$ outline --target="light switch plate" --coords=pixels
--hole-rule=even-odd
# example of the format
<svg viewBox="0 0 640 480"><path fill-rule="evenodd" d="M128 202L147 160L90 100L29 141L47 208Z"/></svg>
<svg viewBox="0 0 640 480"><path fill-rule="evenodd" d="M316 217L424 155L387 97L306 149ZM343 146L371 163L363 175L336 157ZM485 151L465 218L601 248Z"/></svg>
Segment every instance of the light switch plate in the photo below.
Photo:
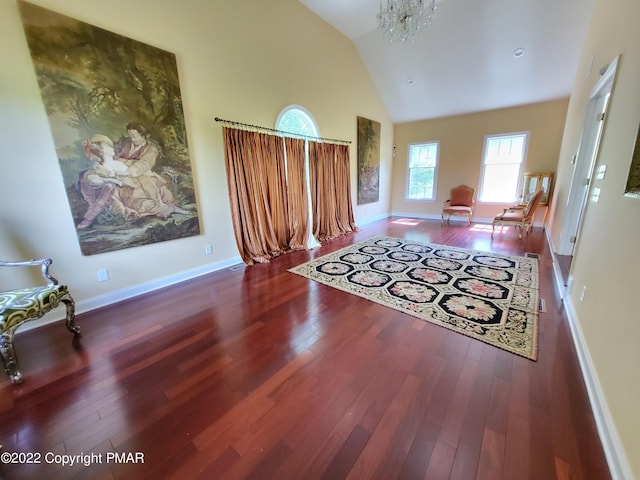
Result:
<svg viewBox="0 0 640 480"><path fill-rule="evenodd" d="M101 282L108 281L110 277L109 278L109 273L107 269L102 269L97 271L97 276L99 281Z"/></svg>

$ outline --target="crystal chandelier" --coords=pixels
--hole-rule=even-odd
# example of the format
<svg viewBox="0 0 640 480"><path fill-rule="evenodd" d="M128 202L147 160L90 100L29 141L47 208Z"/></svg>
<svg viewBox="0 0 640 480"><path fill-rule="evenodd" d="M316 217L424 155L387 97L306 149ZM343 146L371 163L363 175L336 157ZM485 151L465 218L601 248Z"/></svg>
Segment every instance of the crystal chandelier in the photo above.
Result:
<svg viewBox="0 0 640 480"><path fill-rule="evenodd" d="M380 10L377 16L378 24L378 28L389 41L397 41L404 42L413 40L421 29L429 25L436 13L437 8L436 4L436 0L388 0L384 9L381 0Z"/></svg>

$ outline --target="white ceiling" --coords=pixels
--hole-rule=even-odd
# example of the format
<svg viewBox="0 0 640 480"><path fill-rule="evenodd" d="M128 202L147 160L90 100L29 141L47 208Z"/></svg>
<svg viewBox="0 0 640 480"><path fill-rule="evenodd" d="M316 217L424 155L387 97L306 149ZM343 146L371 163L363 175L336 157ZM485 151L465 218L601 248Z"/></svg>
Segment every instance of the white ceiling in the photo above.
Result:
<svg viewBox="0 0 640 480"><path fill-rule="evenodd" d="M585 75L590 72L576 72L586 36L595 0L439 0L438 13L432 24L411 43L388 43L376 29L376 15L380 7L380 0L298 0L353 41L394 122L400 123L538 102L569 96L577 74ZM526 53L517 59L513 54L515 48L523 48Z"/></svg>

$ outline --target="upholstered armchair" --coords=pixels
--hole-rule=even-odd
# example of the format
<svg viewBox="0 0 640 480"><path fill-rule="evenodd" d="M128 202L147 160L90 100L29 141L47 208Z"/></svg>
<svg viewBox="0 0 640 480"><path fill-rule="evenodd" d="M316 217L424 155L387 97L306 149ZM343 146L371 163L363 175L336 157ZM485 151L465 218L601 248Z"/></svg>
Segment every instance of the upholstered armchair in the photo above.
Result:
<svg viewBox="0 0 640 480"><path fill-rule="evenodd" d="M443 202L441 223L444 225L445 221L449 224L451 215L460 215L467 216L468 220L468 225L470 225L473 214L475 195L475 190L471 187L464 185L460 185L451 189L450 199Z"/></svg>
<svg viewBox="0 0 640 480"><path fill-rule="evenodd" d="M15 262L0 261L0 267L39 267L43 280L40 285L0 292L0 352L6 373L14 383L20 383L22 379L14 349L13 341L15 332L22 324L39 318L63 302L66 307L66 328L75 335L79 335L80 330L75 323L75 304L66 285L60 285L57 280L48 271L52 262L51 258L35 260Z"/></svg>
<svg viewBox="0 0 640 480"><path fill-rule="evenodd" d="M522 238L523 231L529 234L535 218L535 214L544 193L544 189L540 188L531 197L527 204L523 206L517 206L505 208L503 212L494 218L493 223L491 236L493 239L496 225L513 225L519 230L519 238Z"/></svg>

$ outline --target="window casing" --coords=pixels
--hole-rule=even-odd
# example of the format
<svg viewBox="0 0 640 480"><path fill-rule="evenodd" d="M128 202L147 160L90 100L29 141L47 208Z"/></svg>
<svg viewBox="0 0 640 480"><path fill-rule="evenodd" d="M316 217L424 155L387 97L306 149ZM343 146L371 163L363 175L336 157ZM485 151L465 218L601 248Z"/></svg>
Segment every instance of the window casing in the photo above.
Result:
<svg viewBox="0 0 640 480"><path fill-rule="evenodd" d="M407 175L407 183L406 198L409 200L435 200L436 196L437 174L439 155L439 142L427 142L429 143L410 144L408 148Z"/></svg>
<svg viewBox="0 0 640 480"><path fill-rule="evenodd" d="M493 203L512 203L516 201L519 184L526 156L529 132L488 136L485 137L483 153L479 193L478 198L480 202Z"/></svg>

